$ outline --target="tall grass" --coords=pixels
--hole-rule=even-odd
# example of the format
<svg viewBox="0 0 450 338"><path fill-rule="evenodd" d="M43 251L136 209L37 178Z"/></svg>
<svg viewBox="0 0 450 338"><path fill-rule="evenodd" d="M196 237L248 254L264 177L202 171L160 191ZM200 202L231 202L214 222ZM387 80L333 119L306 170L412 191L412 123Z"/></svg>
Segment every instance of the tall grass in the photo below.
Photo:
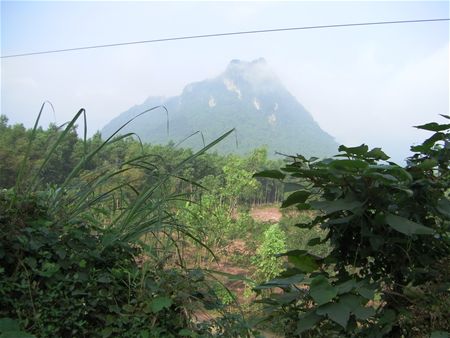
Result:
<svg viewBox="0 0 450 338"><path fill-rule="evenodd" d="M83 156L67 176L62 184L52 191L47 198L49 212L60 215L59 221L71 224L83 218L91 222L98 222L102 219L102 226L107 227L109 231L104 238L104 244L112 244L116 241L136 242L148 235L161 245L163 236L167 241L165 246L176 247L178 237L184 236L204 245L187 226L179 224L171 211L174 202L186 199L186 194L169 193L167 187L171 179L184 180L178 174L187 164L203 154L231 134L233 130L229 131L179 163L169 172L157 175L153 183L144 187L140 192L135 188L133 180L128 179L124 181L116 178L123 178L126 173L135 170L139 170L151 175L159 169L151 160L154 155L143 153L122 163L118 167L99 168L93 173L86 174L85 170L86 164L108 147L126 138L136 136L134 133L119 134L121 130L134 120L143 115L158 109L168 110L162 106L157 106L144 111L125 123L99 145L89 151L87 149L87 124L86 113L84 109L80 109L72 119L66 124L53 143L49 146L39 167L32 171L33 175L24 175L29 165L29 157L39 124L45 105L50 103L45 102L40 109L29 139L23 159L21 163L14 190L18 194L33 194L40 190L42 186L40 175L56 151L80 119L83 118L84 131L83 136ZM118 198L124 207L116 208L104 205L108 203L113 204Z"/></svg>
<svg viewBox="0 0 450 338"><path fill-rule="evenodd" d="M40 110L26 146L14 187L6 192L11 197L10 208L15 215L21 215L21 201L36 200L45 212L45 229L62 229L76 232L82 228L86 236L98 242L93 254L97 255L97 248L105 257L110 252L116 252L124 243L128 248L135 249L138 256L133 258L133 269L128 270L128 281L124 279L119 282L129 286L129 298L137 300L132 307L127 303L128 308L139 309L142 300L153 306L160 300L175 305L171 308L152 310L148 317L156 320L168 312L165 325L179 327L175 324L177 314L184 320L191 320L196 309L188 303L202 304L204 308L211 306L224 317L212 318L209 323L191 323L187 327L204 332L212 332L212 336L236 337L248 336L240 332L249 332L241 314L227 315L226 309L221 307L209 282L214 277L207 270L187 269L183 259L181 244L192 241L202 246L214 256L210 249L196 236L197 232L177 220L175 211L177 206L185 204L190 196L186 193L180 193L171 188L174 180L185 180L180 173L186 166L234 132L231 130L179 162L168 171L163 170L164 162L156 155L145 153L141 142L141 153L113 165L103 165L92 169L88 169L93 160L118 142L129 137L138 137L133 133L119 134L127 125L140 116L158 109L168 110L161 106L148 109L125 123L108 138L97 143L89 142L87 135L87 122L85 109L80 109L69 122L60 127L54 138L49 141L42 160L36 161L32 159L33 142L37 139L40 119L46 105L51 103L44 103ZM82 142L82 156L59 185L48 186L42 181L45 171L68 137L81 119L84 127ZM27 323L21 325L36 332L45 331L44 319L39 319L36 311L30 328ZM35 296L44 299L39 309L46 311L46 298L40 297L39 283L32 285L29 278L29 287L33 286L33 296L30 290L29 298L32 303ZM93 263L92 273L107 273L113 277L114 271L104 270ZM50 254L47 266L59 266L54 256ZM83 269L87 262L83 259L75 264L74 270ZM142 175L151 176L150 183L142 186ZM14 293L8 293L9 305L16 304ZM173 284L160 284L160 278L168 278ZM154 282L161 290L151 289ZM22 311L25 307L21 302L17 307ZM239 333L224 334L226 330ZM151 322L149 328L159 323ZM19 253L17 257L21 261L23 257ZM145 311L139 318L148 315ZM9 222L13 229L15 223ZM87 287L85 282L80 288ZM36 167L31 169L33 162ZM186 180L195 185L199 184Z"/></svg>

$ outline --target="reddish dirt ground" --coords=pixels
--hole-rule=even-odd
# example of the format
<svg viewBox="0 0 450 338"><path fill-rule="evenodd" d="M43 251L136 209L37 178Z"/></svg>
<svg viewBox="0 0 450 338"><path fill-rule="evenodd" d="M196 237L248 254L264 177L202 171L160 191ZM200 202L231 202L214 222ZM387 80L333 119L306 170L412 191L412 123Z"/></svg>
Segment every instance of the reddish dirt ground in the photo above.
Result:
<svg viewBox="0 0 450 338"><path fill-rule="evenodd" d="M217 264L212 264L211 269L234 275L238 275L251 277L253 270L239 266L230 261L228 258L234 255L251 256L255 254L252 250L248 248L247 241L246 239L236 239L223 248L220 253L218 253L221 258L220 262ZM264 206L262 207L251 208L250 215L255 221L259 222L278 223L282 217L282 214L277 206ZM247 298L243 296L246 286L243 280L229 280L225 277L216 276L223 282L225 286L237 296L237 299L240 304L246 304L251 303L254 299L254 297ZM200 312L196 314L198 321L204 321L210 319L215 316L206 312ZM266 331L261 333L267 338L279 338L282 336L275 333ZM235 218L239 217L236 213Z"/></svg>
<svg viewBox="0 0 450 338"><path fill-rule="evenodd" d="M280 212L279 208L275 207L254 207L256 208L252 208L250 212L250 216L256 221L263 222L269 222L274 223L279 222L282 216L281 212Z"/></svg>

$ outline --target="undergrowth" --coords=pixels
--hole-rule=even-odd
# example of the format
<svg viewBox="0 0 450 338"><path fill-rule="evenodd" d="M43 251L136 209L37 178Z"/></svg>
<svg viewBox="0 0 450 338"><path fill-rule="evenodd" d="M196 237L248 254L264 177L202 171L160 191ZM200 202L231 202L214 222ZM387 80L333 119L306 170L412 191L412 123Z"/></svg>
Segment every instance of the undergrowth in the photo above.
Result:
<svg viewBox="0 0 450 338"><path fill-rule="evenodd" d="M168 182L180 178L176 175L185 164L201 155L228 135L230 131L198 152L184 159L169 171L160 169L152 163L152 155L142 153L131 159L126 159L113 166L89 168L89 163L109 147L131 135L113 136L91 148L85 147L81 159L59 183L51 186L43 184L42 177L46 167L78 120L84 113L83 109L50 140L44 158L32 168L29 158L43 106L31 133L14 187L0 190L0 337L26 335L24 331L39 337L214 337L238 337L250 335L250 330L240 314L231 314L213 290L213 280L201 269L187 269L184 265L179 244L188 239L204 246L188 227L178 222L172 210L178 201L185 199L185 195L167 190ZM137 190L134 184L136 175L146 175L150 183ZM209 320L199 320L199 313L214 309L217 315Z"/></svg>

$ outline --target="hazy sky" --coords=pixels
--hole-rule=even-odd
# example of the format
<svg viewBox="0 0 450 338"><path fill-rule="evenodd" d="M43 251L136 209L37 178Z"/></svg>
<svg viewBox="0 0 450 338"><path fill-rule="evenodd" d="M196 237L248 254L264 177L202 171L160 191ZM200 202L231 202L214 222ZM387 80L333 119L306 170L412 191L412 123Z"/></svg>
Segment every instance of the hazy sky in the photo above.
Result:
<svg viewBox="0 0 450 338"><path fill-rule="evenodd" d="M338 143L349 145L367 143L371 146L381 146L397 160L407 157L410 144L423 140L428 134L414 130L411 126L438 119L438 114L449 114L449 21L441 22L297 31L167 42L14 58L1 60L1 113L7 115L12 123L19 122L31 127L43 100L49 100L55 106L57 123L66 122L81 106L87 110L90 134L133 105L142 103L148 96L170 96L180 94L185 84L216 76L223 71L231 59L252 60L263 56L289 90L309 111L322 128L335 137ZM249 30L361 22L438 18L449 17L449 2L337 2L31 2L9 2L1 1L1 55L25 52L180 36ZM44 124L56 120L49 110L45 113Z"/></svg>

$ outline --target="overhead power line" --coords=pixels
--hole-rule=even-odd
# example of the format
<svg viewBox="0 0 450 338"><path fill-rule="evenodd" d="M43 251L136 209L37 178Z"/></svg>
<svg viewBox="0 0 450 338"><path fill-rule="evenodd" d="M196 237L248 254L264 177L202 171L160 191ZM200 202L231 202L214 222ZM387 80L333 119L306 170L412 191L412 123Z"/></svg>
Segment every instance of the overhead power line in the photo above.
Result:
<svg viewBox="0 0 450 338"><path fill-rule="evenodd" d="M132 45L182 40L207 38L238 35L266 33L290 31L303 30L348 27L362 26L383 25L396 24L419 23L429 22L448 21L450 20L450 18L438 18L436 19L422 19L414 20L392 21L369 22L326 25L281 28L245 31L229 32L209 34L186 36L164 38L117 43L97 45L76 47L72 48L60 49L14 54L1 56L2 59L45 54L58 53L82 50L113 47Z"/></svg>

